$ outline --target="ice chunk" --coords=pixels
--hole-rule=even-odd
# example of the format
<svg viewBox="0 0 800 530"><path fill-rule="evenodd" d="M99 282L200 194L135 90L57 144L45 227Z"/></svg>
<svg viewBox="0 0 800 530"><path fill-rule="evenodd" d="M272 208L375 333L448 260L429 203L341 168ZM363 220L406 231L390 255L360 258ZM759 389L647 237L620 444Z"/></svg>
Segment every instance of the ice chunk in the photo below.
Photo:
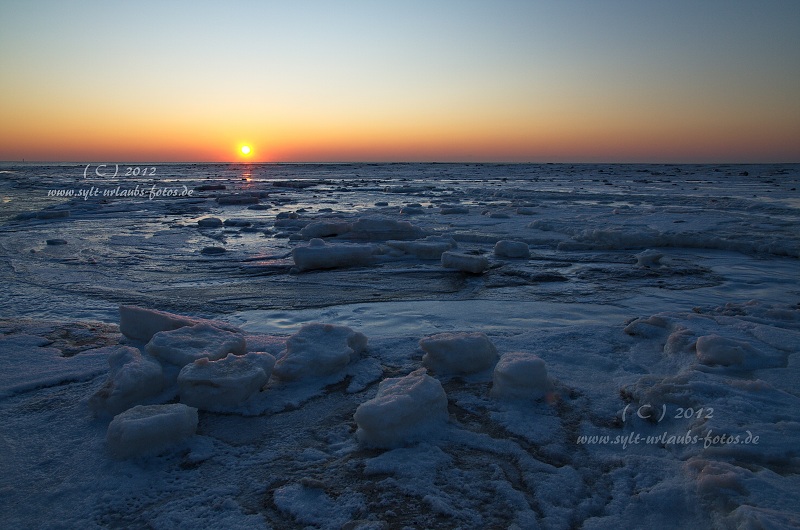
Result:
<svg viewBox="0 0 800 530"><path fill-rule="evenodd" d="M447 398L441 383L435 378L428 376L423 367L404 377L384 379L379 385L376 397L362 404L355 411L354 418L358 426L356 434L360 441L369 445L384 447L392 447L422 438L438 427L444 424L448 419Z"/></svg>
<svg viewBox="0 0 800 530"><path fill-rule="evenodd" d="M120 332L129 338L146 342L150 341L157 332L175 330L185 326L191 326L201 323L207 323L224 330L236 333L241 333L239 329L226 323L182 316L166 312L132 306L121 305L119 309L120 315Z"/></svg>
<svg viewBox="0 0 800 530"><path fill-rule="evenodd" d="M110 367L110 373L107 381L89 400L89 407L97 415L115 415L150 397L158 394L163 389L163 377L161 365L156 361L143 356L138 349L127 346L118 346L110 353L108 360Z"/></svg>
<svg viewBox="0 0 800 530"><path fill-rule="evenodd" d="M446 251L441 256L442 267L456 269L466 272L477 274L483 273L489 266L489 262L486 257L459 253L451 251Z"/></svg>
<svg viewBox="0 0 800 530"><path fill-rule="evenodd" d="M551 388L544 360L534 354L522 352L510 352L502 356L495 367L493 375L493 384L491 392L492 396L500 398L527 398L538 399L544 396Z"/></svg>
<svg viewBox="0 0 800 530"><path fill-rule="evenodd" d="M495 347L484 333L477 332L473 333L443 333L424 338L419 341L420 347L426 352L423 358L423 364L438 374L467 374L481 371L490 367L497 359L497 352Z"/></svg>
<svg viewBox="0 0 800 530"><path fill-rule="evenodd" d="M396 240L411 240L420 238L424 232L418 227L407 221L398 220L380 217L366 217L359 219L353 223L352 230L348 236L349 238L375 241Z"/></svg>
<svg viewBox="0 0 800 530"><path fill-rule="evenodd" d="M407 253L413 254L421 259L440 259L443 252L456 248L457 244L454 239L442 236L429 236L423 239L412 241L387 241L387 245Z"/></svg>
<svg viewBox="0 0 800 530"><path fill-rule="evenodd" d="M725 366L742 365L748 356L758 356L757 351L747 342L731 339L713 334L699 337L696 342L696 347L697 357L700 363L706 365L720 365Z"/></svg>
<svg viewBox="0 0 800 530"><path fill-rule="evenodd" d="M242 334L220 329L208 323L202 323L192 326L188 326L170 331L157 332L146 346L147 352L163 361L181 367L204 357L210 360L216 360L224 357L230 353L240 355L246 353L246 341Z"/></svg>
<svg viewBox="0 0 800 530"><path fill-rule="evenodd" d="M465 207L457 206L442 206L440 210L440 214L445 215L452 215L467 214L469 213L469 209Z"/></svg>
<svg viewBox="0 0 800 530"><path fill-rule="evenodd" d="M295 334L287 340L285 353L276 363L274 369L275 376L283 380L296 380L308 377L317 377L330 375L336 373L358 357L367 347L367 337L363 334L355 331L348 327L329 324L311 323L305 325Z"/></svg>
<svg viewBox="0 0 800 530"><path fill-rule="evenodd" d="M167 331L177 329L184 326L190 326L196 324L196 321L190 318L156 310L147 309L131 306L126 306L122 305L119 309L120 315L120 332L129 338L139 340L146 342L150 340L156 332Z"/></svg>
<svg viewBox="0 0 800 530"><path fill-rule="evenodd" d="M107 442L111 455L117 458L125 458L142 455L157 454L194 435L198 424L198 413L196 408L179 403L160 405L136 406L114 417L109 425L107 433Z"/></svg>
<svg viewBox="0 0 800 530"><path fill-rule="evenodd" d="M636 266L641 267L656 267L660 266L660 259L663 258L663 253L659 252L655 250L649 249L635 255L637 259Z"/></svg>
<svg viewBox="0 0 800 530"><path fill-rule="evenodd" d="M647 318L637 318L630 322L623 330L628 335L646 338L654 338L666 333L671 325L671 322L665 317L658 315L654 315Z"/></svg>
<svg viewBox="0 0 800 530"><path fill-rule="evenodd" d="M669 335L663 349L663 352L668 355L673 355L684 352L689 352L694 353L695 349L696 336L693 332L684 328L682 328L675 331Z"/></svg>
<svg viewBox="0 0 800 530"><path fill-rule="evenodd" d="M351 231L352 227L352 223L341 221L318 221L305 226L299 233L302 239L311 239L320 238L344 234Z"/></svg>
<svg viewBox="0 0 800 530"><path fill-rule="evenodd" d="M365 265L372 262L375 249L373 245L338 244L334 245L327 244L321 239L312 239L308 246L300 246L293 249L292 254L297 270L301 272L309 270L338 268Z"/></svg>
<svg viewBox="0 0 800 530"><path fill-rule="evenodd" d="M215 410L221 408L234 407L240 405L263 387L268 381L275 363L275 357L266 353L250 353L243 356L229 355L223 359L213 361L203 358L183 367L178 376L181 402L202 410Z"/></svg>
<svg viewBox="0 0 800 530"><path fill-rule="evenodd" d="M494 249L494 254L499 257L516 258L530 258L530 251L528 245L523 242L507 240L501 240L496 243Z"/></svg>
<svg viewBox="0 0 800 530"><path fill-rule="evenodd" d="M207 217L199 220L197 222L198 227L205 228L217 228L223 226L223 222L221 219L214 217Z"/></svg>

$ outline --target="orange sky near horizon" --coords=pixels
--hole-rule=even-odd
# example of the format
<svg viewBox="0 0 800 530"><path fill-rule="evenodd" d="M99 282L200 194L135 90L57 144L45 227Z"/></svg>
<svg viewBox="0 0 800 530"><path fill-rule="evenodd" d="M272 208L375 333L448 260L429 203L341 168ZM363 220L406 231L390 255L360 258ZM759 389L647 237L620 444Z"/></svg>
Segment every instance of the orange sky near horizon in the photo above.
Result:
<svg viewBox="0 0 800 530"><path fill-rule="evenodd" d="M351 1L350 11L311 1L304 12L280 3L240 3L142 4L89 2L73 9L56 2L38 1L0 6L0 16L12 30L0 35L0 159L9 161L220 162L453 161L518 162L800 162L800 41L792 21L800 21L800 3L765 1L756 12L745 4L710 1L699 9L691 3L626 2L619 0L580 9L557 2L439 3L410 2L404 9ZM244 143L254 150L248 157L239 150Z"/></svg>

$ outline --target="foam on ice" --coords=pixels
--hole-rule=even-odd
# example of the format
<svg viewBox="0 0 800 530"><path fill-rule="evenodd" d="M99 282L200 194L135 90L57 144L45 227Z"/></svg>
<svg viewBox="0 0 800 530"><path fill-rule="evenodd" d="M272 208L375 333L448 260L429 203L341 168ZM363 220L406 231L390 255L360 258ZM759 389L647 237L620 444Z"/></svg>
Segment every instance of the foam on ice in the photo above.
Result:
<svg viewBox="0 0 800 530"><path fill-rule="evenodd" d="M375 249L374 245L342 244L329 244L318 238L310 241L308 246L297 246L292 251L292 256L297 270L301 272L310 270L339 268L366 265L372 263Z"/></svg>
<svg viewBox="0 0 800 530"><path fill-rule="evenodd" d="M181 369L177 379L180 391L180 399L182 403L204 410L215 410L235 407L243 403L262 388L268 382L276 359L268 353L250 353L242 356L229 354L223 359L212 361L207 358L199 359Z"/></svg>
<svg viewBox="0 0 800 530"><path fill-rule="evenodd" d="M523 399L539 399L552 389L544 360L534 354L523 352L510 352L503 355L497 363L493 373L493 383L491 391L492 396L500 398Z"/></svg>
<svg viewBox="0 0 800 530"><path fill-rule="evenodd" d="M302 326L300 330L287 340L285 351L276 363L274 369L275 376L283 380L289 381L302 379L308 377L317 377L331 375L341 370L353 360L357 359L367 346L367 338L364 334L357 332L346 326L316 323L311 323Z"/></svg>
<svg viewBox="0 0 800 530"><path fill-rule="evenodd" d="M427 374L425 368L420 368L406 376L386 379L379 384L376 396L372 399L361 404L356 410L354 418L358 426L356 436L361 442L371 446L394 447L423 438L446 423L448 416L446 394L440 382Z"/></svg>
<svg viewBox="0 0 800 530"><path fill-rule="evenodd" d="M129 346L117 346L109 355L108 360L110 371L107 381L89 400L89 406L95 415L115 415L150 397L157 395L162 390L164 383L161 365L155 360L145 356L137 349Z"/></svg>
<svg viewBox="0 0 800 530"><path fill-rule="evenodd" d="M106 439L110 453L117 458L126 458L136 456L157 454L187 439L195 434L198 423L197 409L178 403L160 405L136 406L114 417L108 427Z"/></svg>
<svg viewBox="0 0 800 530"><path fill-rule="evenodd" d="M216 360L224 357L230 353L241 355L246 352L246 341L242 334L224 330L207 323L201 323L193 326L187 326L171 331L163 331L156 333L146 346L147 352L165 362L181 367L201 358Z"/></svg>
<svg viewBox="0 0 800 530"><path fill-rule="evenodd" d="M497 351L495 347L486 335L480 332L472 333L443 333L420 339L419 344L425 353L423 357L423 364L438 374L466 374L478 372L488 369L497 359Z"/></svg>
<svg viewBox="0 0 800 530"><path fill-rule="evenodd" d="M441 265L446 268L456 269L474 274L480 274L489 268L489 260L485 257L460 253L448 251L441 254Z"/></svg>

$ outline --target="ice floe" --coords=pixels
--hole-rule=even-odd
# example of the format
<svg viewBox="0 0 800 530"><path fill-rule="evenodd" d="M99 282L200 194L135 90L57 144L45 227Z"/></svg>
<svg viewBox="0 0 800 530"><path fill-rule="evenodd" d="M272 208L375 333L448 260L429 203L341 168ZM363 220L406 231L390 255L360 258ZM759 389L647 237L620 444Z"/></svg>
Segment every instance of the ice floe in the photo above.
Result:
<svg viewBox="0 0 800 530"><path fill-rule="evenodd" d="M489 262L487 258L483 256L473 255L449 251L441 253L441 263L444 268L455 269L474 274L481 274L489 268Z"/></svg>
<svg viewBox="0 0 800 530"><path fill-rule="evenodd" d="M295 247L292 251L292 255L296 268L300 272L318 269L326 269L361 266L373 263L375 249L374 245L356 244L330 244L319 238L310 240L309 245Z"/></svg>
<svg viewBox="0 0 800 530"><path fill-rule="evenodd" d="M164 382L162 367L156 360L144 356L138 349L128 346L117 346L110 351L108 358L110 369L108 380L89 400L90 409L97 415L108 415L113 416L161 392Z"/></svg>
<svg viewBox="0 0 800 530"><path fill-rule="evenodd" d="M552 386L548 378L546 364L539 356L525 352L510 352L503 355L497 363L494 369L491 393L493 397L517 399L538 399L543 397L551 390Z"/></svg>
<svg viewBox="0 0 800 530"><path fill-rule="evenodd" d="M242 334L221 329L210 324L204 322L190 326L186 326L170 331L163 331L156 333L146 346L146 351L150 354L165 362L181 367L200 359L218 360L226 356L230 353L241 355L246 352L246 340Z"/></svg>
<svg viewBox="0 0 800 530"><path fill-rule="evenodd" d="M311 377L317 377L331 375L339 371L361 355L367 347L367 338L364 334L357 332L346 326L317 323L311 323L305 325L287 340L285 350L276 363L274 369L275 376L282 380L291 381Z"/></svg>
<svg viewBox="0 0 800 530"><path fill-rule="evenodd" d="M423 364L437 374L468 374L483 371L492 366L497 359L497 350L485 333L478 332L472 333L445 333L433 335L420 340L419 344L425 353L423 357Z"/></svg>
<svg viewBox="0 0 800 530"><path fill-rule="evenodd" d="M528 246L525 242L506 240L501 240L496 243L494 247L494 254L499 257L512 258L530 258L530 251Z"/></svg>
<svg viewBox="0 0 800 530"><path fill-rule="evenodd" d="M177 379L181 402L201 410L223 410L241 405L268 382L276 359L267 353L249 353L245 355L228 354L225 358L214 361L204 357L182 367Z"/></svg>
<svg viewBox="0 0 800 530"><path fill-rule="evenodd" d="M195 434L198 423L198 409L179 403L162 405L138 405L115 416L107 428L107 439L108 449L112 456L119 458L157 454L187 439Z"/></svg>
<svg viewBox="0 0 800 530"><path fill-rule="evenodd" d="M441 427L448 420L447 397L440 382L427 374L425 369L421 368L403 377L385 379L379 384L377 393L374 398L359 405L353 416L358 426L357 436L360 441L370 446L391 447L398 446L427 436L431 431Z"/></svg>

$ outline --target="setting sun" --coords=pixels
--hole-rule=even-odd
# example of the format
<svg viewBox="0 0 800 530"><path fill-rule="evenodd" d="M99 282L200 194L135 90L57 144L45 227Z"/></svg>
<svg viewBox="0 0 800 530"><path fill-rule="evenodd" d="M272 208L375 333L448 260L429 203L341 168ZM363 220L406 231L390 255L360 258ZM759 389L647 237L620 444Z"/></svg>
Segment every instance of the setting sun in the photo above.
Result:
<svg viewBox="0 0 800 530"><path fill-rule="evenodd" d="M244 155L248 155L251 153L251 149L250 146L246 145L243 145L241 148L241 153Z"/></svg>

